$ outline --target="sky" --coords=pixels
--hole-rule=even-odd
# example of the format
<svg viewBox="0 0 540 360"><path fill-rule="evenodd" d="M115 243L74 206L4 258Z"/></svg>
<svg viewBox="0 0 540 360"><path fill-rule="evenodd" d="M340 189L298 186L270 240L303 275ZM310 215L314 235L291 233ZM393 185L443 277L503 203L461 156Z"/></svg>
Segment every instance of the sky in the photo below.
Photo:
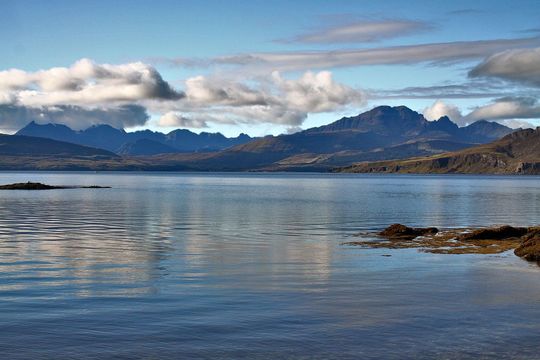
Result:
<svg viewBox="0 0 540 360"><path fill-rule="evenodd" d="M243 132L253 136L288 133L332 122L344 116L352 116L380 105L406 105L432 121L446 115L461 126L483 119L500 122L512 127L540 126L540 1L376 1L136 1L49 1L0 0L0 131L10 133L32 121L62 123L77 130L103 123L128 130L147 129L165 132L178 128L187 128L193 131L221 132L230 137Z"/></svg>

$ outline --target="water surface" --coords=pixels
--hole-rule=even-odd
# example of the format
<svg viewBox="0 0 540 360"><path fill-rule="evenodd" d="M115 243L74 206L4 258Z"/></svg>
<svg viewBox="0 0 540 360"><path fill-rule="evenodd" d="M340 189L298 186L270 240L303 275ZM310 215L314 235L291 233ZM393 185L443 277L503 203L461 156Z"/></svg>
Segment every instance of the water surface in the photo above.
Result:
<svg viewBox="0 0 540 360"><path fill-rule="evenodd" d="M422 253L415 250L362 249L340 245L360 231L377 230L397 221L416 226L460 227L499 224L531 226L540 220L540 177L521 177L287 174L53 173L0 173L0 183L39 181L56 185L109 185L114 188L0 192L0 353L4 359L54 359L303 358L395 358L540 358L540 267L515 257L511 252L497 255L446 255Z"/></svg>

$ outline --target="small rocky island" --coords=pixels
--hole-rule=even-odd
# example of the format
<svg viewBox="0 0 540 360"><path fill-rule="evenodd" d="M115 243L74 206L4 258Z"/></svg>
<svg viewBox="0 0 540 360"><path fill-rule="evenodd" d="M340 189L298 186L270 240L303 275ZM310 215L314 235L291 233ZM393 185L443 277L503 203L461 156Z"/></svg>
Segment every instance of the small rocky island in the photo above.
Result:
<svg viewBox="0 0 540 360"><path fill-rule="evenodd" d="M393 224L382 231L375 233L367 233L355 235L371 237L371 239L349 242L344 245L354 245L369 248L388 248L392 249L409 248L417 248L424 252L448 254L494 254L514 250L514 254L526 260L540 262L540 226L532 227L520 227L504 226L475 229L467 228L440 230L434 227L422 228L414 228L399 224ZM379 238L374 240L373 236Z"/></svg>
<svg viewBox="0 0 540 360"><path fill-rule="evenodd" d="M0 190L41 190L64 189L71 189L84 188L93 189L110 188L110 186L99 186L95 185L87 186L78 186L56 185L49 185L37 182L27 182L25 183L16 183L4 185L0 185Z"/></svg>

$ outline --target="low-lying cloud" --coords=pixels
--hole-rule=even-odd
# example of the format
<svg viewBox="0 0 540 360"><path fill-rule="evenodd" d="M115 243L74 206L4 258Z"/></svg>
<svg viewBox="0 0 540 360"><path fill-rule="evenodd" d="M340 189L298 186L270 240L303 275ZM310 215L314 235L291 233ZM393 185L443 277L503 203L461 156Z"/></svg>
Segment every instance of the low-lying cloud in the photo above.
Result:
<svg viewBox="0 0 540 360"><path fill-rule="evenodd" d="M44 107L31 107L9 104L0 104L0 128L4 131L16 131L33 121L44 124L49 123L57 123L64 124L76 130L84 129L93 125L108 124L114 127L119 128L140 126L145 125L149 118L149 115L144 107L137 105L124 105L111 108L88 108L72 105L60 105Z"/></svg>
<svg viewBox="0 0 540 360"><path fill-rule="evenodd" d="M461 126L466 125L466 124L459 108L455 105L444 102L440 100L437 100L430 106L424 109L423 112L424 117L428 120L433 121L437 120L444 116L448 116L452 121Z"/></svg>
<svg viewBox="0 0 540 360"><path fill-rule="evenodd" d="M528 97L507 97L494 100L492 103L474 108L468 114L464 115L458 107L440 100L435 101L432 105L422 111L427 120L436 120L443 116L447 116L453 121L459 125L464 126L480 120L496 121L510 127L533 127L533 125L525 119L533 119L540 118L540 105L536 99Z"/></svg>

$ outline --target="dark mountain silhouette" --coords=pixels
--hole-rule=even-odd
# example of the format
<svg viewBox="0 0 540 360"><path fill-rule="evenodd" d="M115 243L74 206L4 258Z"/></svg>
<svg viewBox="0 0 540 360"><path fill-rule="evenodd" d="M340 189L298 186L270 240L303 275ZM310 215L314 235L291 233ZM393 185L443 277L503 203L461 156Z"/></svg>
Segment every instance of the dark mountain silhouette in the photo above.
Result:
<svg viewBox="0 0 540 360"><path fill-rule="evenodd" d="M228 138L220 133L205 133L197 134L185 129L179 129L166 134L148 130L129 132L106 125L96 125L82 131L75 131L64 125L56 124L38 124L33 121L16 133L21 135L46 138L99 148L128 155L138 155L142 153L140 146L127 146L143 139L155 142L165 145L162 149L167 150L174 149L174 152L185 152L218 151L233 146L245 143L253 139L247 135L242 134L234 138ZM138 154L126 152L133 148L137 150ZM151 150L144 155L156 153ZM153 147L154 151L158 149L157 145Z"/></svg>
<svg viewBox="0 0 540 360"><path fill-rule="evenodd" d="M346 172L426 173L474 173L497 174L540 174L540 127L533 129L527 129L519 130L491 143L473 147L460 151L445 153L429 157L373 162L365 162L339 169L335 171Z"/></svg>

